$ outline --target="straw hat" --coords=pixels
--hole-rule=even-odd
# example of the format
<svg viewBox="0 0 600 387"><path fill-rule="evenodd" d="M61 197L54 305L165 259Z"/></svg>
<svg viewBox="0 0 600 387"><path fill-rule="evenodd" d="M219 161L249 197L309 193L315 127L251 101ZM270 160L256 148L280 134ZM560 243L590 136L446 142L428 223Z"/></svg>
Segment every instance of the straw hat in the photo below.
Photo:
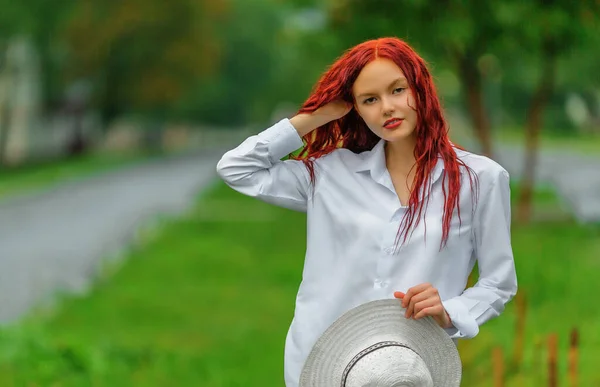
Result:
<svg viewBox="0 0 600 387"><path fill-rule="evenodd" d="M398 387L403 386L426 387L460 387L462 368L460 358L455 344L445 331L430 317L417 320L407 319L398 299L374 301L361 305L345 313L329 327L317 341L307 359L300 377L300 387Z"/></svg>

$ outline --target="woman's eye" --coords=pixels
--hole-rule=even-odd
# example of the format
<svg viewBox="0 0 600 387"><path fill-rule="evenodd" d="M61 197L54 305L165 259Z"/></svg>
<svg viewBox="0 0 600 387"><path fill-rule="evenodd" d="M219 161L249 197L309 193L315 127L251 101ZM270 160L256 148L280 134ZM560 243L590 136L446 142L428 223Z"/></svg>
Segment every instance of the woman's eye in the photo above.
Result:
<svg viewBox="0 0 600 387"><path fill-rule="evenodd" d="M370 104L374 102L375 102L375 97L371 97L366 99L362 102L365 104Z"/></svg>
<svg viewBox="0 0 600 387"><path fill-rule="evenodd" d="M406 89L402 88L397 88L392 92L397 93L399 93L403 91L404 90Z"/></svg>

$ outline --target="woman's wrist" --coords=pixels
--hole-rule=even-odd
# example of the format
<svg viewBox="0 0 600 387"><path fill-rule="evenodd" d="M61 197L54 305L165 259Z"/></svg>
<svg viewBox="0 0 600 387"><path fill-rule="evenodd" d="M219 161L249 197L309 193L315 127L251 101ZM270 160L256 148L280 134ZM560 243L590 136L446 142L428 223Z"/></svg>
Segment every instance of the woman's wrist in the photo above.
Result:
<svg viewBox="0 0 600 387"><path fill-rule="evenodd" d="M444 308L444 312L446 316L446 321L444 329L445 328L452 328L453 326L453 324L450 316L446 310Z"/></svg>

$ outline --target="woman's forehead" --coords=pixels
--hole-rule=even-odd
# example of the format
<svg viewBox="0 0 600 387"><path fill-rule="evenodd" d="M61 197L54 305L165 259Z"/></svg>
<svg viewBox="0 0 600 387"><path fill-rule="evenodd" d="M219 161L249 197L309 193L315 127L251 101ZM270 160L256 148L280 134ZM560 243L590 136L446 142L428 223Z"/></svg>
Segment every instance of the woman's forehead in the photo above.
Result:
<svg viewBox="0 0 600 387"><path fill-rule="evenodd" d="M353 94L357 96L364 94L370 94L377 93L388 88L396 83L406 83L406 79L402 71L393 61L386 59L378 58L369 63L362 69L353 85Z"/></svg>

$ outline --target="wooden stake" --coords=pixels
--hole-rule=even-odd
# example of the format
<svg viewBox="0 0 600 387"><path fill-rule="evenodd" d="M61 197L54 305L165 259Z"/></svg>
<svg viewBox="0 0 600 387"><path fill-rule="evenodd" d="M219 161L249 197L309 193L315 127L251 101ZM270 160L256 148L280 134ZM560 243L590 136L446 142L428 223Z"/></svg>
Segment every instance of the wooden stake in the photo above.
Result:
<svg viewBox="0 0 600 387"><path fill-rule="evenodd" d="M533 361L532 368L535 373L535 381L536 385L542 385L544 377L544 375L542 371L543 367L541 365L543 361L543 351L544 345L543 338L537 336L534 341Z"/></svg>
<svg viewBox="0 0 600 387"><path fill-rule="evenodd" d="M521 369L523 358L525 334L526 317L527 307L526 297L523 292L519 292L515 298L516 304L516 318L515 337L513 359L513 366L517 371Z"/></svg>
<svg viewBox="0 0 600 387"><path fill-rule="evenodd" d="M570 336L570 342L568 366L569 383L569 387L578 387L578 356L579 336L579 332L576 327L572 329Z"/></svg>
<svg viewBox="0 0 600 387"><path fill-rule="evenodd" d="M558 339L557 334L550 334L548 341L548 387L558 387L558 371L557 367L558 359Z"/></svg>
<svg viewBox="0 0 600 387"><path fill-rule="evenodd" d="M493 369L494 387L504 387L504 361L502 349L499 347L495 347L492 354Z"/></svg>

